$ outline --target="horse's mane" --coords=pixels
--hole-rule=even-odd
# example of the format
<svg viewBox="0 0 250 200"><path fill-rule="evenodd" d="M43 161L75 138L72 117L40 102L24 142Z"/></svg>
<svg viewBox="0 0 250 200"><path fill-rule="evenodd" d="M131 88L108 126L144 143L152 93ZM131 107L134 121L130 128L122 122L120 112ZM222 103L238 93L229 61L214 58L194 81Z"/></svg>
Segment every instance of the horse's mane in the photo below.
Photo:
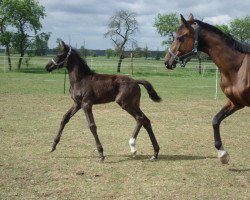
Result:
<svg viewBox="0 0 250 200"><path fill-rule="evenodd" d="M242 43L238 41L231 35L227 33L222 32L221 30L216 27L211 25L198 20L195 20L196 23L202 28L204 28L211 32L215 33L220 36L223 41L229 46L240 52L245 53L250 53L250 44L246 43Z"/></svg>
<svg viewBox="0 0 250 200"><path fill-rule="evenodd" d="M76 56L79 58L80 64L81 65L79 69L81 73L84 73L84 75L91 75L95 74L95 71L90 69L90 68L87 63L86 60L81 57L79 52L77 50L73 49L72 49Z"/></svg>

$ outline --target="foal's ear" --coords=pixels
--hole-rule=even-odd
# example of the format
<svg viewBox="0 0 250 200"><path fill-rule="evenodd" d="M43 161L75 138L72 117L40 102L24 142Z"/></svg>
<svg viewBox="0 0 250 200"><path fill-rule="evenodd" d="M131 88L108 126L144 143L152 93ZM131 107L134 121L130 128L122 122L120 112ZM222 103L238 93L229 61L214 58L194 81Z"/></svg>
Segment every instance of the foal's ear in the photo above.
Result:
<svg viewBox="0 0 250 200"><path fill-rule="evenodd" d="M63 50L61 51L66 50L67 46L64 41L61 41L60 44L60 50Z"/></svg>
<svg viewBox="0 0 250 200"><path fill-rule="evenodd" d="M184 15L180 15L181 17L181 23L187 28L191 31L193 31L193 29L191 25L187 22L183 16Z"/></svg>

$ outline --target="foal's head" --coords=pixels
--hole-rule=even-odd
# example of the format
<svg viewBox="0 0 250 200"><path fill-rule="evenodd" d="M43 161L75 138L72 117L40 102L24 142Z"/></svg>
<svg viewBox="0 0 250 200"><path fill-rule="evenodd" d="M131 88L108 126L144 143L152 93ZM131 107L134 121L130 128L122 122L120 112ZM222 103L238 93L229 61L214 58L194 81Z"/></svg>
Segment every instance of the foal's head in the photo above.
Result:
<svg viewBox="0 0 250 200"><path fill-rule="evenodd" d="M71 47L66 45L63 41L61 41L60 46L60 50L58 54L46 65L47 72L48 71L50 72L56 69L62 68L62 67L66 66L69 58L72 52L72 51Z"/></svg>
<svg viewBox="0 0 250 200"><path fill-rule="evenodd" d="M195 47L195 26L194 19L192 14L191 13L187 22L181 14L181 25L176 32L176 36L168 52L165 57L165 65L168 69L172 69L175 68L177 63L179 63L183 64L184 59L190 54L191 55L190 51L192 53Z"/></svg>

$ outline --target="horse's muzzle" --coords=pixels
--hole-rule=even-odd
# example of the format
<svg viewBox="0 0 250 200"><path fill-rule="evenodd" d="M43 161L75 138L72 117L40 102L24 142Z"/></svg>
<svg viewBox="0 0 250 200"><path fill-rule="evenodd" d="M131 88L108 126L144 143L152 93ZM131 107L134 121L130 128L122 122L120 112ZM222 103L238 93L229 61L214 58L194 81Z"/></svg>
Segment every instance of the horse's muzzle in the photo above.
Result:
<svg viewBox="0 0 250 200"><path fill-rule="evenodd" d="M173 65L169 63L169 60L166 60L164 63L166 68L172 70L173 70Z"/></svg>

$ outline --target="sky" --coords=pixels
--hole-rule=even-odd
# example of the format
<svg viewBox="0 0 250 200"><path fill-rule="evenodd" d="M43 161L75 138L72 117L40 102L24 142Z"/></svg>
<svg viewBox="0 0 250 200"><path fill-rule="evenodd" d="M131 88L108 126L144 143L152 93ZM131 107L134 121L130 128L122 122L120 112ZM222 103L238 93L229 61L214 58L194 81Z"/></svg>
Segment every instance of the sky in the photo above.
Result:
<svg viewBox="0 0 250 200"><path fill-rule="evenodd" d="M196 19L203 19L203 21L213 25L218 24L228 24L233 19L237 17L242 18L250 14L250 0L166 0L69 0L38 0L39 4L45 6L46 17L40 21L43 25L42 32L52 32L49 42L49 48L54 48L56 45L56 39L61 38L67 43L76 48L79 48L84 45L88 49L99 49L104 50L110 48L114 48L113 44L109 38L105 38L104 35L108 29L107 25L110 17L120 10L127 10L136 13L139 26L139 32L136 36L137 43L139 47L144 48L147 46L150 50L163 50L166 48L160 44L164 39L158 34L156 28L152 26L158 13L163 14L177 13L182 15L187 18L191 12Z"/></svg>

